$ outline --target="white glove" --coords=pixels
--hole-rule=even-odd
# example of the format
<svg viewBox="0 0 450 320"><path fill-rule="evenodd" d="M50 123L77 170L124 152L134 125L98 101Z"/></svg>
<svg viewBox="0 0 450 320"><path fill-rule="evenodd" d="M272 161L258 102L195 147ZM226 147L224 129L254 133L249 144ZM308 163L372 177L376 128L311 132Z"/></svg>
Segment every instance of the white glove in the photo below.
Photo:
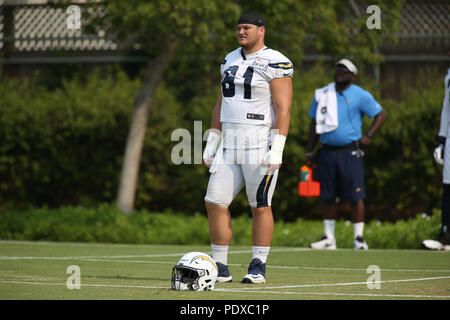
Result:
<svg viewBox="0 0 450 320"><path fill-rule="evenodd" d="M442 165L444 164L443 157L443 150L444 146L443 144L439 144L438 147L435 148L434 152L434 156L436 163Z"/></svg>
<svg viewBox="0 0 450 320"><path fill-rule="evenodd" d="M275 134L272 139L272 141L271 150L270 150L265 154L261 163L269 165L269 168L272 167L275 169L277 169L281 166L282 162L282 156L286 138L286 136L279 134Z"/></svg>
<svg viewBox="0 0 450 320"><path fill-rule="evenodd" d="M209 132L206 145L203 154L203 160L207 167L210 167L214 159L216 152L221 141L222 136L219 130L212 129Z"/></svg>

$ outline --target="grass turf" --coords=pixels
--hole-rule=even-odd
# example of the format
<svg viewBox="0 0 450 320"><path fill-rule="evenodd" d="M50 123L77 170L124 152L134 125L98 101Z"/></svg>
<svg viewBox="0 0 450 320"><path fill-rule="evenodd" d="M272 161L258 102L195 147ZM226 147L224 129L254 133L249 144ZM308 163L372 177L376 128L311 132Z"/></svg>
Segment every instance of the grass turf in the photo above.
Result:
<svg viewBox="0 0 450 320"><path fill-rule="evenodd" d="M340 249L333 251L321 251L289 247L272 247L268 258L265 284L255 285L243 284L239 282L246 273L251 256L251 248L242 246L230 247L228 260L233 282L216 284L216 290L208 292L177 292L170 289L171 269L183 254L192 251L201 251L210 254L210 248L205 246L145 245L119 245L115 244L0 241L0 300L142 300L289 300L312 299L327 300L335 299L354 300L370 299L383 300L397 299L408 300L415 299L450 300L450 252L435 252L420 250L378 250L358 251L347 249ZM66 270L72 265L79 266L81 275L81 289L69 289L66 282L71 275ZM367 272L367 268L373 265L380 267L379 289L368 289L367 279L375 274Z"/></svg>

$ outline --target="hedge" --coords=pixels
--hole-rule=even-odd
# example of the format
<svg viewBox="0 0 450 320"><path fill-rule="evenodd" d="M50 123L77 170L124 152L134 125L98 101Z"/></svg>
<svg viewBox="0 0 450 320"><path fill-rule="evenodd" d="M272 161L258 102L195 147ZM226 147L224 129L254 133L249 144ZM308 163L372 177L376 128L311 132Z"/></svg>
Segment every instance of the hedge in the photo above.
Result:
<svg viewBox="0 0 450 320"><path fill-rule="evenodd" d="M55 88L50 89L32 79L28 81L18 81L0 77L0 202L3 207L16 208L74 205L96 205L103 202L112 203L116 198L125 145L132 113L134 98L139 89L140 80L132 79L120 70L99 70L85 77L64 80ZM361 74L357 83L372 92L387 112L386 123L366 150L366 159L367 220L393 221L410 217L421 211L429 212L439 204L442 192L442 168L434 163L432 154L444 92L441 75L434 70L417 76L417 90L411 87L404 87L401 101L380 98L372 83ZM140 167L135 205L138 210L161 212L169 208L174 211L205 214L203 201L208 181L208 172L205 166L198 164L175 165L170 158L172 150L178 142L170 140L174 129L183 128L194 134L194 121L202 121L204 131L209 128L211 116L219 88L216 82L211 82L200 95L183 99L178 96L180 90L164 84L156 92L150 113ZM300 198L297 193L300 166L304 164L309 121L307 114L315 89L328 83L333 78L323 65L318 64L308 71L296 70L290 130L283 156L283 166L280 171L273 203L277 219L294 222L298 217L320 219L322 213L318 210L317 199ZM249 212L244 189L237 197L231 207L232 213ZM371 122L365 121L365 128Z"/></svg>
<svg viewBox="0 0 450 320"><path fill-rule="evenodd" d="M201 214L189 215L170 211L160 212L137 211L130 215L125 215L115 206L104 204L94 208L78 206L67 206L56 209L42 208L23 210L7 210L0 213L0 239L15 240L79 242L125 243L136 244L176 244L191 245L196 244L209 245L209 233L207 217ZM427 238L433 238L436 234L440 223L441 213L436 209L433 215L417 214L415 218L407 220L400 220L394 223L373 220L365 225L365 238L371 248L419 249L421 245L421 241ZM272 246L283 246L308 247L310 243L319 239L323 232L323 226L321 221L313 221L300 218L293 222L276 221L275 225ZM233 236L231 245L251 245L251 219L244 214L233 218ZM336 240L339 248L351 248L353 244L353 227L350 222L342 219L336 222Z"/></svg>

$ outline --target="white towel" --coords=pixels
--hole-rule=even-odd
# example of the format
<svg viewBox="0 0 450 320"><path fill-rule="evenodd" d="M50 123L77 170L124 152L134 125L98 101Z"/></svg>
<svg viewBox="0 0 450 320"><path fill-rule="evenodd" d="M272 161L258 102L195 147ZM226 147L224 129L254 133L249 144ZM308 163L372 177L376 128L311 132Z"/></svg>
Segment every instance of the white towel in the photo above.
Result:
<svg viewBox="0 0 450 320"><path fill-rule="evenodd" d="M335 86L334 82L326 86L315 91L315 98L318 103L316 113L316 130L317 134L320 134L333 131L338 127L337 101Z"/></svg>

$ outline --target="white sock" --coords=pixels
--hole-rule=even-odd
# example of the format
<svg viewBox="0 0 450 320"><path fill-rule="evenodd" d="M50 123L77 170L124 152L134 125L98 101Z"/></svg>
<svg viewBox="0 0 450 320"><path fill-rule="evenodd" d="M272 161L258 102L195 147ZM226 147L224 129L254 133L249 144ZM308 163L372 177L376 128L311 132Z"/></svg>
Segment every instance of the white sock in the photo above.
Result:
<svg viewBox="0 0 450 320"><path fill-rule="evenodd" d="M353 223L354 229L354 238L358 237L359 236L363 237L364 222Z"/></svg>
<svg viewBox="0 0 450 320"><path fill-rule="evenodd" d="M227 265L227 263L228 245L219 245L211 244L212 256L212 257L215 262L219 262L225 265Z"/></svg>
<svg viewBox="0 0 450 320"><path fill-rule="evenodd" d="M253 246L252 249L252 259L258 258L264 263L266 263L267 257L269 253L270 247L257 246Z"/></svg>
<svg viewBox="0 0 450 320"><path fill-rule="evenodd" d="M323 220L324 226L324 233L326 237L330 239L334 239L335 223L337 221L329 219L325 219Z"/></svg>

